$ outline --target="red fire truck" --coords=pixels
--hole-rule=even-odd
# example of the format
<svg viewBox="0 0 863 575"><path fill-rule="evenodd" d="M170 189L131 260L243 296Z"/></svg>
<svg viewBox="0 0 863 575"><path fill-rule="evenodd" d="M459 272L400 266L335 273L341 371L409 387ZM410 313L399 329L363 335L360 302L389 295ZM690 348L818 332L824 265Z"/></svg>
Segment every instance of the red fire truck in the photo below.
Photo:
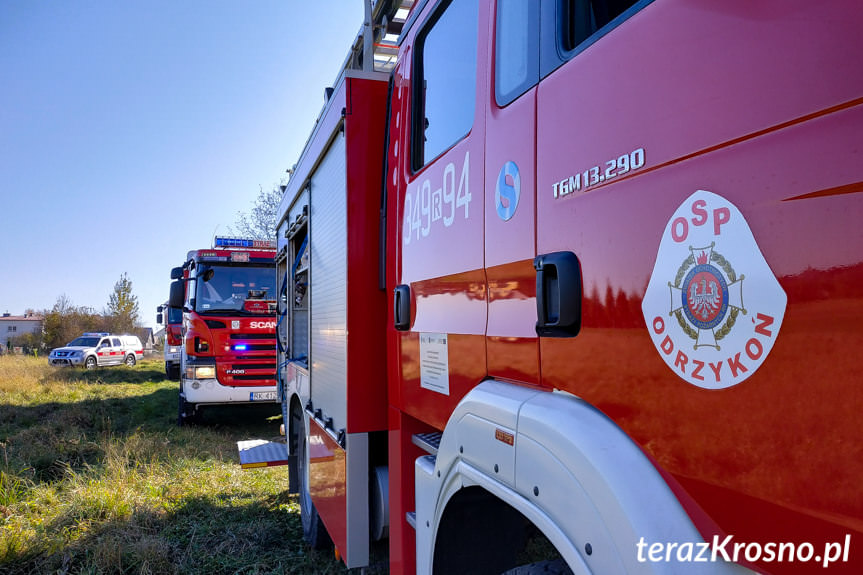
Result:
<svg viewBox="0 0 863 575"><path fill-rule="evenodd" d="M183 266L172 269L169 305L183 310L178 424L197 418L203 405L243 403L272 403L276 402L275 279L273 271L275 243L271 241L216 236L213 248L189 251Z"/></svg>
<svg viewBox="0 0 863 575"><path fill-rule="evenodd" d="M296 166L280 209L276 263L279 286L279 391L307 540L315 546L332 541L349 568L367 564L371 540L388 536L391 573L527 573L539 568L582 573L770 573L863 573L863 440L857 420L863 397L857 354L863 342L863 11L855 0L780 2L423 0L375 3L373 28L401 27L397 43L370 45L372 26L353 50ZM519 549L541 537L557 555L526 568ZM389 74L359 69L354 63L377 61L387 49L395 61Z"/></svg>
<svg viewBox="0 0 863 575"><path fill-rule="evenodd" d="M174 380L179 380L180 376L180 362L182 342L182 323L183 313L181 308L171 307L166 303L157 307L157 323L164 326L165 337L164 346L165 374L168 378Z"/></svg>

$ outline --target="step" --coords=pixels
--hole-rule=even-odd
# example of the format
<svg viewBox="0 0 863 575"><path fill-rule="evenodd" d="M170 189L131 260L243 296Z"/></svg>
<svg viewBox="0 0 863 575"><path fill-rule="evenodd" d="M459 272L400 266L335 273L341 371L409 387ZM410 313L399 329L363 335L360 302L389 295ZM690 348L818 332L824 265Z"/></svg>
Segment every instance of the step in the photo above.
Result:
<svg viewBox="0 0 863 575"><path fill-rule="evenodd" d="M442 432L430 432L428 433L413 434L412 439L412 443L432 455L437 455L438 450L442 435Z"/></svg>
<svg viewBox="0 0 863 575"><path fill-rule="evenodd" d="M250 469L283 465L288 465L288 454L284 437L279 439L271 441L260 439L245 440L237 442L240 464L242 469Z"/></svg>

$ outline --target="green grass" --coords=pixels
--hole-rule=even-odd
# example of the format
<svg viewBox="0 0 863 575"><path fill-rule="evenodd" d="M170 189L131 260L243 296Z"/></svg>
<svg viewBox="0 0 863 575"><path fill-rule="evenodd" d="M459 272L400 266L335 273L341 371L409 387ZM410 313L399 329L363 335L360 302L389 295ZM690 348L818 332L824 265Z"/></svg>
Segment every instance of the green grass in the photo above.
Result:
<svg viewBox="0 0 863 575"><path fill-rule="evenodd" d="M303 543L296 496L288 494L287 467L242 471L237 463L236 440L256 437L271 437L278 433L277 407L212 408L200 426L176 428L177 383L165 379L161 362L147 359L134 368L116 367L88 371L51 368L43 358L0 356L0 573L150 573L159 574L346 573L345 568L328 553L310 552Z"/></svg>

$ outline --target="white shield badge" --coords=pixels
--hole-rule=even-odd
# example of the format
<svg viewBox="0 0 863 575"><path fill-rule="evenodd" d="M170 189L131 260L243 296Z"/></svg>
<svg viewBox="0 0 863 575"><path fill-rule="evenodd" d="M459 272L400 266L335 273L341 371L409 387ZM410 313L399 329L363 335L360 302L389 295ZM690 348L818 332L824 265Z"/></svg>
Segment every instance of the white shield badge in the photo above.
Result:
<svg viewBox="0 0 863 575"><path fill-rule="evenodd" d="M642 309L649 333L660 355L672 371L691 384L708 389L721 389L740 383L757 371L768 355L779 334L788 298L765 260L743 215L731 202L711 192L699 190L684 201L671 217L662 236L654 268L642 304Z"/></svg>

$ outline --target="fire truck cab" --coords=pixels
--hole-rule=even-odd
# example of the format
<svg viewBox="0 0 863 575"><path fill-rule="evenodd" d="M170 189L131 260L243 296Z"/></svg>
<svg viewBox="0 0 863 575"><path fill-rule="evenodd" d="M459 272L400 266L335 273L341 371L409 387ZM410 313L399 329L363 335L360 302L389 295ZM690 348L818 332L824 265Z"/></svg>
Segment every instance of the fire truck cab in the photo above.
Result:
<svg viewBox="0 0 863 575"><path fill-rule="evenodd" d="M173 380L179 380L180 376L180 372L182 337L182 321L183 315L182 308L172 307L167 302L157 307L157 324L163 325L165 337L164 342L164 356L166 377Z"/></svg>
<svg viewBox="0 0 863 575"><path fill-rule="evenodd" d="M183 266L173 269L169 305L182 310L182 350L180 356L180 384L178 421L181 425L199 415L201 406L240 403L272 403L276 401L275 378L275 280L272 267L275 250L271 241L216 236L213 249L190 250Z"/></svg>

